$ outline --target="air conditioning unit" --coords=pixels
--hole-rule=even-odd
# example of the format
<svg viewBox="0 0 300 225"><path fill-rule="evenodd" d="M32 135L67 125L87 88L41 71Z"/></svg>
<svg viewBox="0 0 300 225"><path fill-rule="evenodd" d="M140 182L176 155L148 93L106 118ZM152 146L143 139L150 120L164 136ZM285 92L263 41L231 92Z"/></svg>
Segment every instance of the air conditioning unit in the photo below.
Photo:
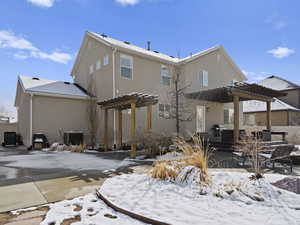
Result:
<svg viewBox="0 0 300 225"><path fill-rule="evenodd" d="M84 140L84 137L83 132L77 131L66 131L68 132L64 132L64 144L69 145L79 145L83 144Z"/></svg>

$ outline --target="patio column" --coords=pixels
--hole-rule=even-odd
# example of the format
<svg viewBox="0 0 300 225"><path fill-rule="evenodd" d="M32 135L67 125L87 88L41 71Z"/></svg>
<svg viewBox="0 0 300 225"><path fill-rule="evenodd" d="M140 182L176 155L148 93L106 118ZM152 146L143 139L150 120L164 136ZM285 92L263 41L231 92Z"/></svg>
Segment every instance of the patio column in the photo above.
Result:
<svg viewBox="0 0 300 225"><path fill-rule="evenodd" d="M148 105L147 108L147 131L150 131L152 128L152 105Z"/></svg>
<svg viewBox="0 0 300 225"><path fill-rule="evenodd" d="M269 101L266 102L267 106L267 111L266 118L267 122L266 120L266 126L267 130L271 131L271 102Z"/></svg>
<svg viewBox="0 0 300 225"><path fill-rule="evenodd" d="M122 124L122 110L120 109L118 109L118 131L117 135L118 133L117 139L118 137L117 142L117 147L118 149L122 148L122 129L123 131Z"/></svg>
<svg viewBox="0 0 300 225"><path fill-rule="evenodd" d="M234 99L234 145L238 143L239 137L239 96L234 95L233 97Z"/></svg>
<svg viewBox="0 0 300 225"><path fill-rule="evenodd" d="M136 158L136 103L131 103L131 158Z"/></svg>
<svg viewBox="0 0 300 225"><path fill-rule="evenodd" d="M103 138L104 150L107 151L108 151L108 109L105 109L104 112L104 140Z"/></svg>

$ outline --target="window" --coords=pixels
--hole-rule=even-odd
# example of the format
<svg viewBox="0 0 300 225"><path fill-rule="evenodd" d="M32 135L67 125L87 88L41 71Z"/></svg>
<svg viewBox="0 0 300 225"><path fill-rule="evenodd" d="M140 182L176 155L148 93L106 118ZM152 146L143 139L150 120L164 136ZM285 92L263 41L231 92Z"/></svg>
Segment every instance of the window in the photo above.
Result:
<svg viewBox="0 0 300 225"><path fill-rule="evenodd" d="M89 70L89 74L92 74L94 72L94 68L93 63L91 66L90 64Z"/></svg>
<svg viewBox="0 0 300 225"><path fill-rule="evenodd" d="M133 58L130 56L124 55L120 55L120 64L121 76L129 79L132 79L133 71Z"/></svg>
<svg viewBox="0 0 300 225"><path fill-rule="evenodd" d="M171 109L171 105L169 104L159 104L159 117L166 118L170 118Z"/></svg>
<svg viewBox="0 0 300 225"><path fill-rule="evenodd" d="M171 82L171 77L170 72L167 66L162 65L161 68L161 82L163 85L170 86Z"/></svg>
<svg viewBox="0 0 300 225"><path fill-rule="evenodd" d="M96 70L97 70L101 69L101 61L98 59L96 63Z"/></svg>
<svg viewBox="0 0 300 225"><path fill-rule="evenodd" d="M232 109L224 109L224 124L233 124L234 112L234 110Z"/></svg>
<svg viewBox="0 0 300 225"><path fill-rule="evenodd" d="M201 71L199 74L199 80L201 87L208 87L208 72L206 71Z"/></svg>
<svg viewBox="0 0 300 225"><path fill-rule="evenodd" d="M103 64L104 66L109 64L109 56L107 55L105 56L104 57Z"/></svg>

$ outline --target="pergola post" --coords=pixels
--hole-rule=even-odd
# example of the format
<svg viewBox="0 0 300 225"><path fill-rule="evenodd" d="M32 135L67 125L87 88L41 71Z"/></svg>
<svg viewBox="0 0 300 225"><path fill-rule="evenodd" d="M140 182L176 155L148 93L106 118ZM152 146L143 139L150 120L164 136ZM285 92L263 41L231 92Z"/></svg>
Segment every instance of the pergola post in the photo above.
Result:
<svg viewBox="0 0 300 225"><path fill-rule="evenodd" d="M234 101L234 145L236 145L238 143L239 139L239 96L234 95L233 97Z"/></svg>
<svg viewBox="0 0 300 225"><path fill-rule="evenodd" d="M131 103L131 156L132 158L136 158L136 103Z"/></svg>
<svg viewBox="0 0 300 225"><path fill-rule="evenodd" d="M104 137L103 141L104 145L104 150L107 151L108 151L108 109L105 109L104 112Z"/></svg>
<svg viewBox="0 0 300 225"><path fill-rule="evenodd" d="M271 131L271 102L269 101L266 102L267 107L267 111L266 118L267 122L266 120L266 126L267 130Z"/></svg>
<svg viewBox="0 0 300 225"><path fill-rule="evenodd" d="M152 105L148 105L147 108L147 131L153 130L152 129Z"/></svg>
<svg viewBox="0 0 300 225"><path fill-rule="evenodd" d="M117 147L118 149L122 148L122 129L123 131L122 124L122 110L120 109L118 109L118 125L117 140Z"/></svg>

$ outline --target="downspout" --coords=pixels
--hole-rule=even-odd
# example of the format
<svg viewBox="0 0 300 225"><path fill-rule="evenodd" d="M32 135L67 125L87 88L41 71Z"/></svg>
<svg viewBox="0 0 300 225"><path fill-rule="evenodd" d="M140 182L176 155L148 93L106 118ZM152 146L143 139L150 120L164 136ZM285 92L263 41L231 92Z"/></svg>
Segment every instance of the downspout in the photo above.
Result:
<svg viewBox="0 0 300 225"><path fill-rule="evenodd" d="M117 50L117 48L113 48L112 60L113 68L113 98L117 97L116 96L116 78L115 61L116 63L115 57ZM113 135L114 149L116 145L116 112L114 108L113 115Z"/></svg>
<svg viewBox="0 0 300 225"><path fill-rule="evenodd" d="M33 130L33 95L31 92L30 97L30 126L29 139L30 137L29 143L31 147L33 143L32 144Z"/></svg>

